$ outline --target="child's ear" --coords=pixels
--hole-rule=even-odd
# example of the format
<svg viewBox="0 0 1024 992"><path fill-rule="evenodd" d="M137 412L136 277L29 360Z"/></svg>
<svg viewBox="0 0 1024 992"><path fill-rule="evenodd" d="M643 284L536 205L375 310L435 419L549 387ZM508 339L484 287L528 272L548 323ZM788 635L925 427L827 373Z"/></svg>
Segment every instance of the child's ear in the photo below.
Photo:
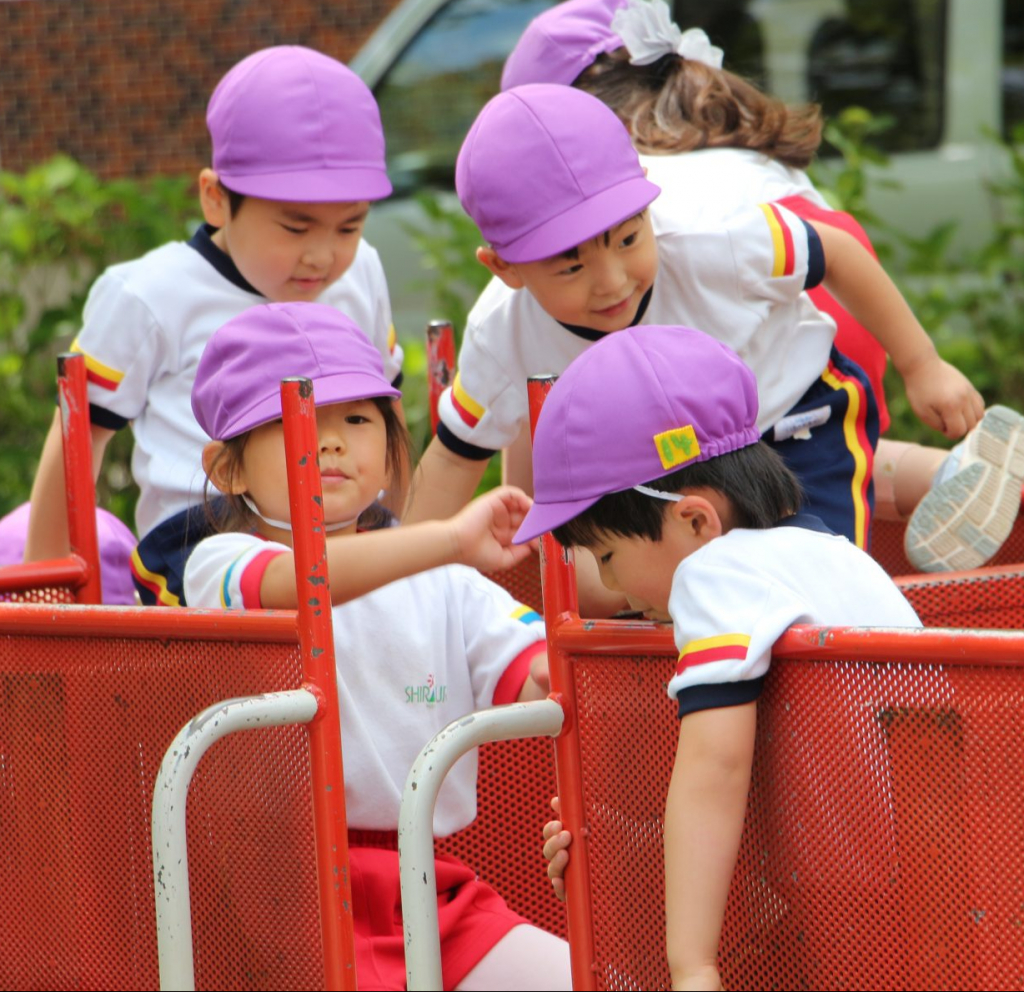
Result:
<svg viewBox="0 0 1024 992"><path fill-rule="evenodd" d="M725 531L721 514L713 501L697 494L687 494L679 501L670 505L669 514L676 523L685 528L702 543L722 535Z"/></svg>
<svg viewBox="0 0 1024 992"><path fill-rule="evenodd" d="M213 169L207 167L201 170L199 177L199 194L204 220L213 227L222 228L230 216L230 207L226 193Z"/></svg>
<svg viewBox="0 0 1024 992"><path fill-rule="evenodd" d="M208 443L203 449L202 462L205 473L216 489L226 495L245 493L246 488L240 465L236 464L233 458L226 456L224 442L215 440Z"/></svg>
<svg viewBox="0 0 1024 992"><path fill-rule="evenodd" d="M476 254L477 260L495 276L512 289L521 289L524 284L515 265L504 260L490 246L477 247Z"/></svg>

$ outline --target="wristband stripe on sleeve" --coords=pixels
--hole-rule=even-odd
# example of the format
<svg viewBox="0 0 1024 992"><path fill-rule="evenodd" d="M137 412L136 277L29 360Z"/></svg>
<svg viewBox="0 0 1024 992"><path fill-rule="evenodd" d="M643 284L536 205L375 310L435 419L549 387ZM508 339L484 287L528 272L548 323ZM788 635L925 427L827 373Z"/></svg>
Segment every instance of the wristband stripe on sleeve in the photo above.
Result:
<svg viewBox="0 0 1024 992"><path fill-rule="evenodd" d="M771 234L774 252L773 270L771 274L773 278L792 275L795 268L795 254L792 233L789 227L784 221L775 205L763 202L760 206L768 224Z"/></svg>
<svg viewBox="0 0 1024 992"><path fill-rule="evenodd" d="M137 583L147 589L153 594L158 605L177 607L181 605L180 598L168 589L167 579L163 576L151 571L143 563L136 547L132 553L130 561L130 569Z"/></svg>
<svg viewBox="0 0 1024 992"><path fill-rule="evenodd" d="M387 338L387 346L389 354L393 354L394 353L397 340L396 330L393 322L389 327Z"/></svg>
<svg viewBox="0 0 1024 992"><path fill-rule="evenodd" d="M694 666L717 661L742 661L746 658L751 636L737 633L733 633L704 638L689 642L680 653L676 671L677 675Z"/></svg>
<svg viewBox="0 0 1024 992"><path fill-rule="evenodd" d="M512 614L513 619L516 619L525 624L541 621L541 617L533 608L521 603Z"/></svg>
<svg viewBox="0 0 1024 992"><path fill-rule="evenodd" d="M465 424L470 427L475 427L487 410L468 394L462 386L460 375L457 373L452 386L451 397L452 403L456 411Z"/></svg>
<svg viewBox="0 0 1024 992"><path fill-rule="evenodd" d="M76 338L71 345L71 351L83 354L85 359L87 380L101 388L112 391L116 390L124 377L124 372L118 370L101 362L83 351Z"/></svg>

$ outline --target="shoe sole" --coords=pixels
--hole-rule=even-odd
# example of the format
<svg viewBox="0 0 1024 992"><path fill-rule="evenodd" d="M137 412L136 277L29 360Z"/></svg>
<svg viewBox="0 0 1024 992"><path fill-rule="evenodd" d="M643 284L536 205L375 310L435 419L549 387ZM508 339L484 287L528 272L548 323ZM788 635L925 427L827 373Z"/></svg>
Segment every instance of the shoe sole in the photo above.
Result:
<svg viewBox="0 0 1024 992"><path fill-rule="evenodd" d="M1022 483L1024 479L1024 417L1005 407L996 406L989 409L968 442L963 466L954 476L930 490L920 502L908 523L905 534L905 553L912 565L924 572L955 571L977 568L995 555L1012 530L1020 508Z"/></svg>

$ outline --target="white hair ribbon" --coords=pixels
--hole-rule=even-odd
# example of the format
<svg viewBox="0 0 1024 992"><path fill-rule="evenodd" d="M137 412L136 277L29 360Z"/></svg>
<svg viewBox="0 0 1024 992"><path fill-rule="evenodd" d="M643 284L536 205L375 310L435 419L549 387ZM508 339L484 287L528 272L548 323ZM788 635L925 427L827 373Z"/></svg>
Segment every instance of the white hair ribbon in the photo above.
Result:
<svg viewBox="0 0 1024 992"><path fill-rule="evenodd" d="M621 38L633 65L648 65L666 54L674 53L690 60L697 61L716 69L722 68L723 50L711 44L707 35L701 28L692 28L684 32L672 21L669 7L665 0L629 0L628 4L614 13L610 28Z"/></svg>

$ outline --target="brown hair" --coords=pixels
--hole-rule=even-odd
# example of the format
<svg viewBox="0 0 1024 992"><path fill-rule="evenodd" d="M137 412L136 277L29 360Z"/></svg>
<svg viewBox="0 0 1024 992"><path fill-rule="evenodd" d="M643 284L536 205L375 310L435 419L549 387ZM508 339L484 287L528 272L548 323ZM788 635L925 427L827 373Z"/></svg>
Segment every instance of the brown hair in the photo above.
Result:
<svg viewBox="0 0 1024 992"><path fill-rule="evenodd" d="M806 169L820 145L823 122L818 104L789 105L768 95L738 75L669 53L649 65L631 66L626 48L602 55L576 79L573 85L595 96L611 108L628 128L639 153L664 154L710 148L737 148L758 151L791 167Z"/></svg>
<svg viewBox="0 0 1024 992"><path fill-rule="evenodd" d="M211 528L217 532L247 531L254 528L256 517L238 494L223 494L211 490L210 478L223 461L227 477L231 478L242 462L245 447L252 432L248 431L225 441L210 466L204 494L205 513ZM386 430L386 472L393 485L404 487L406 467L411 463L412 442L406 427L401 421L390 397L370 397L382 414ZM391 515L387 509L375 502L361 513L358 522L360 529L368 530L390 525Z"/></svg>

